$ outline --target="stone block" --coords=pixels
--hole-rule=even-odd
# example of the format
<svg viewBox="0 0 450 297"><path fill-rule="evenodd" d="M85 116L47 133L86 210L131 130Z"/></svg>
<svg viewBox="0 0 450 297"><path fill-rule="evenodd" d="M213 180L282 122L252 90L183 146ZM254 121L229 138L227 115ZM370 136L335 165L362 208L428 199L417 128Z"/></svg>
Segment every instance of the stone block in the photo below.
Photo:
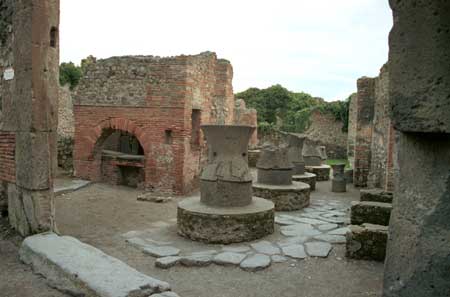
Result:
<svg viewBox="0 0 450 297"><path fill-rule="evenodd" d="M34 272L44 277L51 286L75 296L116 297L146 296L171 290L169 284L140 273L123 262L106 254L99 250L72 237L64 236L59 236L53 233L45 233L26 238L22 244L19 254L22 261L31 266Z"/></svg>
<svg viewBox="0 0 450 297"><path fill-rule="evenodd" d="M326 181L330 180L330 176L331 168L329 165L322 165L318 166L305 166L305 171L316 175L316 181Z"/></svg>
<svg viewBox="0 0 450 297"><path fill-rule="evenodd" d="M390 95L393 124L396 130L407 132L417 132L450 133L450 66L450 57L449 53L450 41L450 2L446 1L405 1L395 0L390 1L394 16L394 25L389 38Z"/></svg>
<svg viewBox="0 0 450 297"><path fill-rule="evenodd" d="M392 203L393 201L393 194L392 192L388 192L380 189L364 189L360 190L360 200L363 201L381 202L384 203Z"/></svg>
<svg viewBox="0 0 450 297"><path fill-rule="evenodd" d="M361 226L353 225L349 226L350 230L346 235L347 239L346 248L346 257L355 259L359 259L380 261L384 261L386 254L386 248L388 236L388 227L379 225L368 224L364 224Z"/></svg>
<svg viewBox="0 0 450 297"><path fill-rule="evenodd" d="M351 224L356 225L360 225L366 223L388 226L392 209L392 204L387 203L375 202L370 202L364 201L362 202L352 202L351 211Z"/></svg>

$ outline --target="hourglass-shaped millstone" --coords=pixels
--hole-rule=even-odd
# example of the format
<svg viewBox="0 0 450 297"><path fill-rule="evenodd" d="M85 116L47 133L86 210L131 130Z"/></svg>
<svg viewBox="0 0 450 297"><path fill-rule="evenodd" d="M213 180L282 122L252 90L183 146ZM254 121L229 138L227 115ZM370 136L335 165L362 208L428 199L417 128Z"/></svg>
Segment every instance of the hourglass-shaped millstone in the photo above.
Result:
<svg viewBox="0 0 450 297"><path fill-rule="evenodd" d="M294 175L299 175L304 174L305 170L305 163L303 158L303 154L302 154L304 143L306 136L302 135L298 135L289 133L287 136L288 148L288 156L294 167L293 172Z"/></svg>
<svg viewBox="0 0 450 297"><path fill-rule="evenodd" d="M202 127L208 143L208 163L204 166L200 179L200 196L189 197L179 202L177 210L177 218L178 234L193 240L211 243L227 244L255 240L270 234L274 233L274 203L259 197L252 197L252 179L247 162L247 148L250 137L254 129L250 126L224 125L207 125Z"/></svg>
<svg viewBox="0 0 450 297"><path fill-rule="evenodd" d="M249 205L252 200L252 177L248 165L247 157L249 140L255 128L248 126L205 125L201 127L207 140L208 148L208 162L201 172L200 182L201 202L210 206L242 206Z"/></svg>
<svg viewBox="0 0 450 297"><path fill-rule="evenodd" d="M322 156L319 148L317 144L311 140L307 139L304 144L302 154L303 154L303 158L306 166L318 166L322 165Z"/></svg>
<svg viewBox="0 0 450 297"><path fill-rule="evenodd" d="M261 155L256 165L257 169L257 182L262 184L279 185L292 185L292 172L294 167L290 161L288 157L288 151L287 147L276 147L271 145L267 145L262 148Z"/></svg>
<svg viewBox="0 0 450 297"><path fill-rule="evenodd" d="M345 164L333 164L335 165L331 165L333 171L332 186L332 192L346 192L346 186L347 182L345 176L344 170L345 168Z"/></svg>

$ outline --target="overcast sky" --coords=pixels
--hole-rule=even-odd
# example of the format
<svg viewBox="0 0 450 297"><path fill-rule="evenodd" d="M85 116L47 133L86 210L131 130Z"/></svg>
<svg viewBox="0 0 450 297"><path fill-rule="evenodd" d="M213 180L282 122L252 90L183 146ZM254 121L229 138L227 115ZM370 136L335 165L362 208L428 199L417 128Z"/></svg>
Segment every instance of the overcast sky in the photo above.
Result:
<svg viewBox="0 0 450 297"><path fill-rule="evenodd" d="M224 1L204 0L61 0L61 61L79 63L82 58L91 55L101 58L124 55L143 55L170 56L184 54L196 54L206 51L216 52L219 58L230 60L234 69L233 85L236 92L252 87L264 88L278 83L293 91L303 91L328 100L344 99L356 90L356 79L362 76L376 76L387 59L388 51L388 34L392 24L392 14L387 0L231 0Z"/></svg>

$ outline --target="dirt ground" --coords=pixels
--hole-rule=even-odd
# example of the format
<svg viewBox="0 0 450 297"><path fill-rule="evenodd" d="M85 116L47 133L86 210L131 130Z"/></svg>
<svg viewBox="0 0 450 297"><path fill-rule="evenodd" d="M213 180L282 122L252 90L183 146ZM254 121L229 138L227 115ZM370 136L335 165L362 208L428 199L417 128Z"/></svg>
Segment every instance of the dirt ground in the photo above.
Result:
<svg viewBox="0 0 450 297"><path fill-rule="evenodd" d="M176 217L176 205L180 198L165 204L157 204L146 202L137 202L136 197L142 192L124 187L117 187L101 184L93 184L88 187L56 198L57 225L61 234L73 236L104 251L109 254L122 260L143 273L170 283L174 291L183 297L267 297L271 296L288 297L381 297L383 264L375 262L346 260L344 246L335 246L328 259L318 259L312 258L289 265L285 263L273 265L266 270L254 273L246 272L238 268L224 267L214 265L204 268L189 268L177 266L165 271L154 267L154 259L126 243L121 234L131 231L153 229L155 221L173 222ZM40 296L65 296L47 287L41 278L32 274L30 269L19 263L17 256L17 239L10 236L8 240L0 239L0 296L11 297ZM330 193L330 182L318 183L318 189L310 195L312 199L333 199L347 202L358 199L358 191L350 187L349 192L344 194ZM168 230L168 237L177 237L175 223ZM218 247L205 245L205 250ZM182 243L184 239L175 239Z"/></svg>

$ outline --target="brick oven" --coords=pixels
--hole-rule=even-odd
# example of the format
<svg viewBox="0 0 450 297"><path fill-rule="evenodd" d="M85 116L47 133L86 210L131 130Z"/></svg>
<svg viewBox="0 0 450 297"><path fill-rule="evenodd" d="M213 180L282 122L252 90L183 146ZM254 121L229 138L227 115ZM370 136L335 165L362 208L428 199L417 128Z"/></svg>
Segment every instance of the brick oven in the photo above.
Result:
<svg viewBox="0 0 450 297"><path fill-rule="evenodd" d="M199 125L211 123L229 124L236 123L234 116L235 102L232 86L233 73L231 64L225 60L218 59L214 53L207 52L197 55L162 58L150 56L133 56L115 57L96 61L88 66L74 97L75 136L74 161L75 176L95 181L127 185L145 189L178 194L188 193L197 187L200 165L205 155L205 144Z"/></svg>

